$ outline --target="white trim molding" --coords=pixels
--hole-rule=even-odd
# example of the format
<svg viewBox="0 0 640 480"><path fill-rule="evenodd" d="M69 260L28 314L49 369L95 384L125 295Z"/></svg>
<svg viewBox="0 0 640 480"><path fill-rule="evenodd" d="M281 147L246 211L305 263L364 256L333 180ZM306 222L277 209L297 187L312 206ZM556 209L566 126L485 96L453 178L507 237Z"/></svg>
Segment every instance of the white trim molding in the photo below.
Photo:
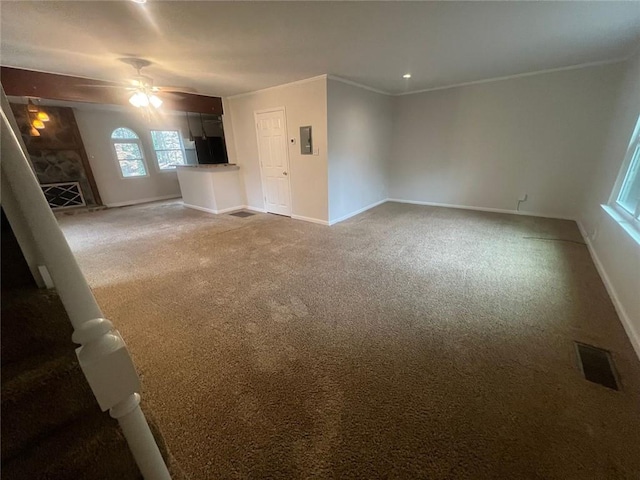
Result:
<svg viewBox="0 0 640 480"><path fill-rule="evenodd" d="M575 218L569 217L565 215L553 213L538 213L534 212L484 207L480 207L460 205L431 202L408 200L404 199L390 198L386 201L401 203L420 205L437 207L461 209L466 210L491 212L496 213L501 213L518 215L567 220L575 221Z"/></svg>
<svg viewBox="0 0 640 480"><path fill-rule="evenodd" d="M636 225L638 224L631 215L621 212L621 207L602 204L601 207L640 247L640 231Z"/></svg>
<svg viewBox="0 0 640 480"><path fill-rule="evenodd" d="M227 99L233 100L234 99L252 95L278 89L301 84L307 83L327 78L327 74L320 75L308 78L268 87L262 89L241 93L225 97Z"/></svg>
<svg viewBox="0 0 640 480"><path fill-rule="evenodd" d="M466 82L423 89L394 94L396 96L400 96L417 94L449 89L476 85L520 78L539 75L571 70L585 68L601 66L628 61L627 60L631 57L628 56L624 57L572 65L528 72L497 77L493 77Z"/></svg>
<svg viewBox="0 0 640 480"><path fill-rule="evenodd" d="M296 220L300 220L312 223L328 226L330 225L328 221L324 220L322 220L310 217L307 217L299 215L294 215L292 214L290 218Z"/></svg>
<svg viewBox="0 0 640 480"><path fill-rule="evenodd" d="M618 58L578 64L515 74L497 77L493 77L465 82L421 89L398 93L393 93L350 80L331 74L324 74L304 79L273 86L253 91L241 93L225 97L227 99L239 98L267 91L294 85L310 82L324 78L331 79L347 84L365 89L377 93L389 96L403 96L468 86L538 75L577 69L601 66L611 64L624 62L630 59L634 55L626 55L628 56Z"/></svg>
<svg viewBox="0 0 640 480"><path fill-rule="evenodd" d="M640 332L636 331L630 317L619 298L611 281L586 231L580 221L576 221L581 234L584 239L592 259L610 297L624 329L639 359L640 359Z"/></svg>
<svg viewBox="0 0 640 480"><path fill-rule="evenodd" d="M249 206L245 206L244 208L248 210L260 213L267 213L266 210L267 209L257 207Z"/></svg>
<svg viewBox="0 0 640 480"><path fill-rule="evenodd" d="M215 214L223 214L243 210L248 210L253 211L259 213L268 213L265 209L261 208L243 205L228 208L219 210L209 209L209 208L193 205L183 202L183 205L186 207L205 212Z"/></svg>
<svg viewBox="0 0 640 480"><path fill-rule="evenodd" d="M247 208L243 205L239 206L231 207L219 210L210 209L208 208L190 204L183 202L183 204L185 207L205 212L215 214L223 214L241 210Z"/></svg>
<svg viewBox="0 0 640 480"><path fill-rule="evenodd" d="M338 218L334 220L331 220L327 223L330 225L334 225L338 223L360 214L368 210L378 206L390 200L384 199L377 202L375 202L362 208L350 213Z"/></svg>
<svg viewBox="0 0 640 480"><path fill-rule="evenodd" d="M105 203L105 206L109 208L114 208L141 204L164 200L181 198L181 194L173 194L169 195L154 197L140 199L128 201L112 203Z"/></svg>
<svg viewBox="0 0 640 480"><path fill-rule="evenodd" d="M333 80L349 85L361 88L370 91L380 94L388 96L393 96L398 94L394 94L362 84L334 75L327 75L327 78Z"/></svg>

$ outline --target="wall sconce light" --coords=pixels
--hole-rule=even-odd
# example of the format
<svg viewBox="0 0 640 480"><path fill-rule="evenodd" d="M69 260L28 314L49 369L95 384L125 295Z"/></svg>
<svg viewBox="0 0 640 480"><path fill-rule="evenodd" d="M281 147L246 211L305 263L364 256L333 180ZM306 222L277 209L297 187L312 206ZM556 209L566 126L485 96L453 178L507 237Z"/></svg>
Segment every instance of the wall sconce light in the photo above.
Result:
<svg viewBox="0 0 640 480"><path fill-rule="evenodd" d="M49 122L51 117L45 112L40 110L37 105L35 105L31 98L28 98L26 108L27 106L27 119L29 122L30 127L29 131L29 135L35 137L40 137L40 132L38 131L45 128L44 122Z"/></svg>
<svg viewBox="0 0 640 480"><path fill-rule="evenodd" d="M27 107L27 111L30 113L37 113L38 111L38 107L33 103L31 99L28 99Z"/></svg>

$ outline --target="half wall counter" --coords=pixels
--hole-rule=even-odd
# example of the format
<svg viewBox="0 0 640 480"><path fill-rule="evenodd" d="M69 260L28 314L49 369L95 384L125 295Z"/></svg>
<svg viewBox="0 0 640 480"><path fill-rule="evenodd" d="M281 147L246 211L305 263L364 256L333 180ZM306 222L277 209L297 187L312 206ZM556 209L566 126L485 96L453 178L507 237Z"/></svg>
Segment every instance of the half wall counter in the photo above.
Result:
<svg viewBox="0 0 640 480"><path fill-rule="evenodd" d="M187 207L215 214L225 213L244 208L244 192L242 191L238 166L234 164L214 164L212 165L187 165L177 166L177 173L184 205Z"/></svg>

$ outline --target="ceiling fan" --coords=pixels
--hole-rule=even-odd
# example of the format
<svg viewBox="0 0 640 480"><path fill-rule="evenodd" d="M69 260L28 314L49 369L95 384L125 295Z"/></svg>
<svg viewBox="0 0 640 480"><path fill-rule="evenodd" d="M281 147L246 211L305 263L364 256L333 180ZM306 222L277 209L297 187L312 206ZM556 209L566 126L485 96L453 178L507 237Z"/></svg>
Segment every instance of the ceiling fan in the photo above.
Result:
<svg viewBox="0 0 640 480"><path fill-rule="evenodd" d="M152 78L141 73L142 69L151 65L153 63L145 59L126 57L119 60L133 67L136 71L136 75L127 83L120 85L106 86L109 88L121 88L130 92L129 101L134 107L141 108L148 107L159 108L163 102L160 96L165 97L172 96L182 98L178 93L195 93L195 89L188 87L162 86L155 86Z"/></svg>

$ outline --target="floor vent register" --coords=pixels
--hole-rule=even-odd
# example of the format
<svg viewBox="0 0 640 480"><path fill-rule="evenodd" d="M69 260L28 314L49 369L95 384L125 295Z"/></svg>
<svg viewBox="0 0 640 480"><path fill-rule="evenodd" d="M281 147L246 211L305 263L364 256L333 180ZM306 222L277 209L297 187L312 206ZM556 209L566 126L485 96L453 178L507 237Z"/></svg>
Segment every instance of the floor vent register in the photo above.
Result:
<svg viewBox="0 0 640 480"><path fill-rule="evenodd" d="M589 381L599 384L614 390L619 390L619 384L611 356L609 351L593 346L576 342L576 348L579 362L584 378Z"/></svg>
<svg viewBox="0 0 640 480"><path fill-rule="evenodd" d="M242 218L249 217L254 215L256 214L244 211L241 211L237 212L229 214L231 216Z"/></svg>

